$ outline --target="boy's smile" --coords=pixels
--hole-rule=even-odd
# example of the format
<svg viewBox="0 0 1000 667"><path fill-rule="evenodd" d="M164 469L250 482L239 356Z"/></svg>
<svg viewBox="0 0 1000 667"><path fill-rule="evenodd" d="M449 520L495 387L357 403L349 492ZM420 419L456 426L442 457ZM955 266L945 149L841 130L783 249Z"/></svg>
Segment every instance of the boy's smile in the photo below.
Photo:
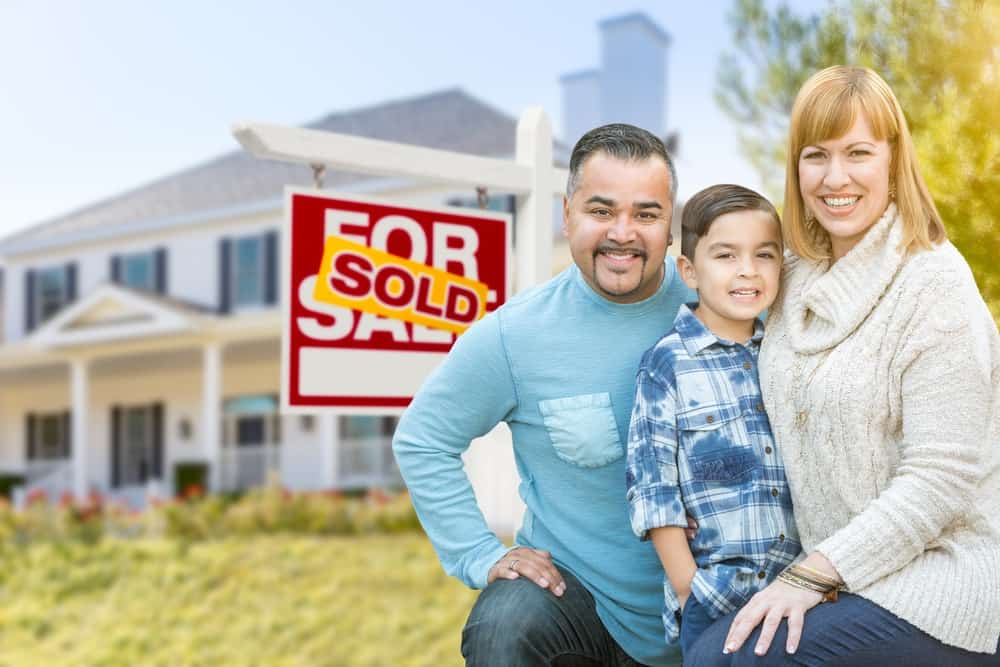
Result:
<svg viewBox="0 0 1000 667"><path fill-rule="evenodd" d="M757 210L735 211L721 216L712 222L707 233L698 240L693 260L683 256L677 261L682 276L688 286L698 290L699 302L695 314L713 334L723 339L744 342L752 336L754 319L774 301L778 289L782 259L782 243L779 227L769 213Z"/></svg>

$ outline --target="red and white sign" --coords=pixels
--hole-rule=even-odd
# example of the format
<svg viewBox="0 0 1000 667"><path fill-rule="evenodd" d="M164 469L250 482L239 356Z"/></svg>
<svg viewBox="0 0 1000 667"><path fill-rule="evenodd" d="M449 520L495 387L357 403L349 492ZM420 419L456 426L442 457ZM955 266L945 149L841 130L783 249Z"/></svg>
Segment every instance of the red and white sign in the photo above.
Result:
<svg viewBox="0 0 1000 667"><path fill-rule="evenodd" d="M458 335L480 317L501 305L510 294L511 220L510 214L455 208L416 208L376 199L297 188L286 188L283 274L282 408L302 412L394 413L406 407L428 374L442 361Z"/></svg>

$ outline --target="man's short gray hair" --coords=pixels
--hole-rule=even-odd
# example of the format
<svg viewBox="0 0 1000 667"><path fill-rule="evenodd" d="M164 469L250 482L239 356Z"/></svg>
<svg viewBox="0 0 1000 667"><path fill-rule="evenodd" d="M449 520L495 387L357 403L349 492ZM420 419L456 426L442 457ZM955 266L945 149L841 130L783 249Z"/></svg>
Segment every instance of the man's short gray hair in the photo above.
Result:
<svg viewBox="0 0 1000 667"><path fill-rule="evenodd" d="M581 137L574 147L571 154L566 192L567 198L571 198L579 184L581 167L591 155L602 152L612 157L627 161L641 161L654 156L660 157L667 165L670 175L671 202L676 203L677 183L676 170L673 161L661 140L647 130L628 124L616 123L598 127L589 131Z"/></svg>

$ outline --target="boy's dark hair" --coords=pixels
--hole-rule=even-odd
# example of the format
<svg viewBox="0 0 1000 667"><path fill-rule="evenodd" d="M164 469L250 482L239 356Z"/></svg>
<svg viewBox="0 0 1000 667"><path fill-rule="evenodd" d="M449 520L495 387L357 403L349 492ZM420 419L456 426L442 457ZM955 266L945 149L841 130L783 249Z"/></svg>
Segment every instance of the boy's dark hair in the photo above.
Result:
<svg viewBox="0 0 1000 667"><path fill-rule="evenodd" d="M707 234L713 222L718 218L729 213L744 211L761 211L770 215L780 229L780 218L776 210L769 200L751 189L736 184L717 184L701 190L689 199L684 205L682 216L681 253L693 262L696 247L699 239Z"/></svg>
<svg viewBox="0 0 1000 667"><path fill-rule="evenodd" d="M570 160L566 196L571 198L579 183L581 167L589 156L601 152L620 160L633 161L641 161L653 156L661 158L667 165L670 175L671 200L676 199L677 185L676 171L672 160L661 140L648 131L632 125L620 123L601 126L590 130L579 139L573 149Z"/></svg>

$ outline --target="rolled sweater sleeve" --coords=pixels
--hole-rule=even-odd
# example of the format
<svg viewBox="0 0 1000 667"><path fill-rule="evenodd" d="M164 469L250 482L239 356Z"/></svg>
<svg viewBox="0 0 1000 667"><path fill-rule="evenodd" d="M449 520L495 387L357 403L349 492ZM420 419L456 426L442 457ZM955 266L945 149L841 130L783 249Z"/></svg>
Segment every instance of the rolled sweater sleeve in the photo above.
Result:
<svg viewBox="0 0 1000 667"><path fill-rule="evenodd" d="M447 357L425 382L400 420L393 439L393 449L419 518L446 572L473 588L485 588L489 569L507 549L488 527L478 506L461 458L473 439L486 434L507 417L516 404L516 392L502 339L499 313L493 313L478 322L460 337Z"/></svg>
<svg viewBox="0 0 1000 667"><path fill-rule="evenodd" d="M903 431L899 465L887 488L844 527L816 546L818 551L828 557L850 589L860 589L901 568L926 550L947 526L972 512L976 489L987 470L990 443L988 433L991 393L991 363L985 334L977 320L969 321L975 306L961 298L965 284L955 283L935 294L924 293L920 310L903 333L896 361L901 373L900 387Z"/></svg>

